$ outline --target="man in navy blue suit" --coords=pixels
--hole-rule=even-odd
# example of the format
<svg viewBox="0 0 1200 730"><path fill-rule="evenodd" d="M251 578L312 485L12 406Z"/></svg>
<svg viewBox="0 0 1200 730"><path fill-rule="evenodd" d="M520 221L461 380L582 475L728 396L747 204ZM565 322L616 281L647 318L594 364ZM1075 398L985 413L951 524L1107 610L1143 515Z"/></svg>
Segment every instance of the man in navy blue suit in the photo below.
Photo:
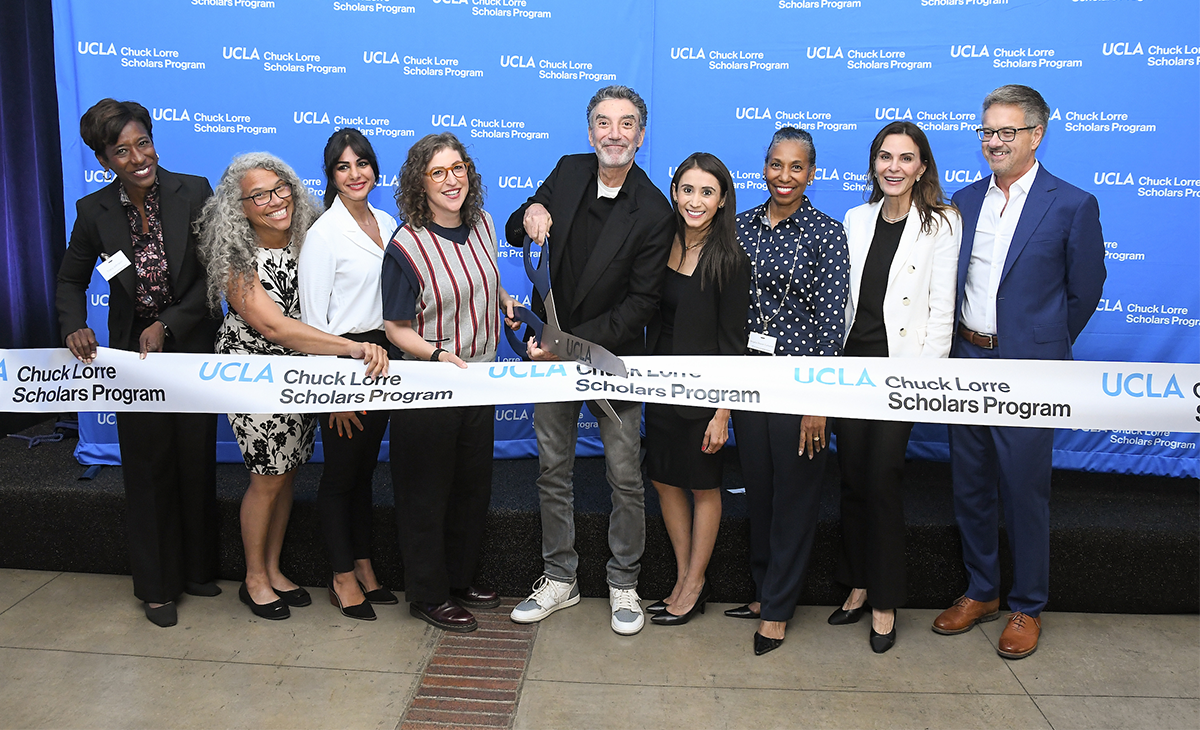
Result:
<svg viewBox="0 0 1200 730"><path fill-rule="evenodd" d="M1097 198L1051 175L1034 157L1045 135L1050 109L1036 89L1010 84L992 91L983 101L982 151L993 173L952 196L964 219L956 299L957 333L950 357L1061 360L1072 359L1072 345L1096 308L1105 278L1104 249ZM962 634L978 623L999 618L999 496L1013 562L1014 583L1008 596L1009 618L996 649L1003 658L1020 659L1036 651L1041 629L1040 615L1049 595L1049 509L1053 429L951 425L949 431L955 507L969 580L967 592L933 622L935 633Z"/></svg>

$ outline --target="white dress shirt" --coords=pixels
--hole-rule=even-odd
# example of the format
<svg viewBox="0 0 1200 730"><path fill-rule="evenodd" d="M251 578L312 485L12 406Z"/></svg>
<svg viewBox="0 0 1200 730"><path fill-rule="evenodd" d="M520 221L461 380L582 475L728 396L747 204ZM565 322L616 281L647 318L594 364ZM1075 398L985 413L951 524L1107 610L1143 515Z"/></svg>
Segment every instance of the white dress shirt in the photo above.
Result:
<svg viewBox="0 0 1200 730"><path fill-rule="evenodd" d="M383 328L381 287L380 281L384 252L358 225L339 197L308 231L299 258L298 282L302 322L333 335L366 332ZM374 216L385 245L397 226L393 217L368 204L369 209Z"/></svg>
<svg viewBox="0 0 1200 730"><path fill-rule="evenodd" d="M986 334L997 334L996 299L1009 248L1029 191L1041 165L1035 160L1032 168L1011 185L1007 198L997 184L993 173L979 214L965 284L965 293L961 314L961 324L971 330Z"/></svg>

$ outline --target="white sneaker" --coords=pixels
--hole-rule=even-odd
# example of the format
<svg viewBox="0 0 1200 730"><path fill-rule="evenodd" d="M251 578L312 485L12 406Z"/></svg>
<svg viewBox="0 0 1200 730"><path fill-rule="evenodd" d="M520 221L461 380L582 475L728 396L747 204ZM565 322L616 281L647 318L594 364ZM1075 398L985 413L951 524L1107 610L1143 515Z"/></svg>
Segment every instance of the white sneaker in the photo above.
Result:
<svg viewBox="0 0 1200 730"><path fill-rule="evenodd" d="M622 589L610 586L610 605L612 609L611 629L619 635L632 635L640 632L644 625L644 615L636 589Z"/></svg>
<svg viewBox="0 0 1200 730"><path fill-rule="evenodd" d="M512 622L525 624L538 622L558 610L579 604L580 598L577 582L573 581L569 583L553 580L543 575L534 585L532 594L513 609L510 615Z"/></svg>

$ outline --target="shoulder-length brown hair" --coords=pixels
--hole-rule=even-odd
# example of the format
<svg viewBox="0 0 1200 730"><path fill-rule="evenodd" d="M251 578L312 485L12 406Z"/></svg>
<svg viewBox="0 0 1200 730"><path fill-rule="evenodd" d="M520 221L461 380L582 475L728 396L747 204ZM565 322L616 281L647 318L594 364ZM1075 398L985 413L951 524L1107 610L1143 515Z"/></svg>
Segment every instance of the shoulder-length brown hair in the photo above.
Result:
<svg viewBox="0 0 1200 730"><path fill-rule="evenodd" d="M429 134L415 143L409 150L407 158L401 170L399 183L395 196L399 215L413 228L424 228L433 220L425 190L426 169L433 156L443 149L454 149L468 165L468 189L461 210L462 222L468 226L473 226L481 220L486 191L479 173L461 141L453 133Z"/></svg>
<svg viewBox="0 0 1200 730"><path fill-rule="evenodd" d="M945 212L953 207L946 200L940 185L939 173L926 135L920 127L909 121L896 121L888 124L879 131L871 144L868 162L868 177L872 183L872 188L868 202L875 203L882 199L884 195L875 173L874 161L886 137L893 135L901 135L909 137L918 148L920 160L926 167L925 171L912 187L912 200L918 211L922 233L931 234L938 226L933 217L938 216L949 225L949 220Z"/></svg>

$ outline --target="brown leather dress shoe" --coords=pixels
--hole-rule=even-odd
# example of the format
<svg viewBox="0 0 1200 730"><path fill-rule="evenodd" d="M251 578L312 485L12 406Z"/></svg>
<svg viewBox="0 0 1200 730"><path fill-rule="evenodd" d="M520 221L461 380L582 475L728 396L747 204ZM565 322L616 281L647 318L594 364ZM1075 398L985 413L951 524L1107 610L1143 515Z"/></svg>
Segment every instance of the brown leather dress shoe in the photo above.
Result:
<svg viewBox="0 0 1200 730"><path fill-rule="evenodd" d="M983 602L973 600L964 595L957 599L954 604L939 615L933 623L932 630L937 633L945 635L954 635L964 633L972 629L976 623L986 622L996 620L999 616L999 599Z"/></svg>
<svg viewBox="0 0 1200 730"><path fill-rule="evenodd" d="M1040 635L1040 619L1021 612L1014 612L1009 615L1007 625L1000 637L997 647L997 653L1004 658L1013 659L1020 659L1028 656L1036 651Z"/></svg>
<svg viewBox="0 0 1200 730"><path fill-rule="evenodd" d="M416 602L410 603L410 614L436 627L447 631L464 633L476 630L478 625L474 616L469 612L452 601L448 600L440 605L428 603Z"/></svg>
<svg viewBox="0 0 1200 730"><path fill-rule="evenodd" d="M499 596L493 589L472 587L462 589L450 589L450 596L455 602L468 609L489 609L499 607L501 600Z"/></svg>

